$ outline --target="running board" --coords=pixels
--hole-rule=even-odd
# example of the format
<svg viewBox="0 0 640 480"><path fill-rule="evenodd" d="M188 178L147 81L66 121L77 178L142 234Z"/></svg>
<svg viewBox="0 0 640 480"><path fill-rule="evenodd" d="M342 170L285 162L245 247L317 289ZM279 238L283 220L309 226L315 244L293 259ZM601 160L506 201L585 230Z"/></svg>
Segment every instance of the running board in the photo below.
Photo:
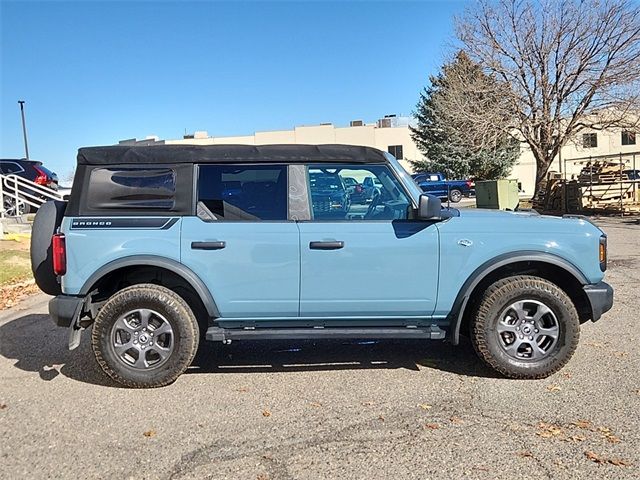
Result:
<svg viewBox="0 0 640 480"><path fill-rule="evenodd" d="M206 341L219 341L230 344L232 340L291 340L314 339L422 339L441 340L445 338L445 331L435 325L426 327L416 327L412 326L404 327L318 327L310 328L306 327L294 328L264 328L256 327L234 328L209 327L206 333Z"/></svg>

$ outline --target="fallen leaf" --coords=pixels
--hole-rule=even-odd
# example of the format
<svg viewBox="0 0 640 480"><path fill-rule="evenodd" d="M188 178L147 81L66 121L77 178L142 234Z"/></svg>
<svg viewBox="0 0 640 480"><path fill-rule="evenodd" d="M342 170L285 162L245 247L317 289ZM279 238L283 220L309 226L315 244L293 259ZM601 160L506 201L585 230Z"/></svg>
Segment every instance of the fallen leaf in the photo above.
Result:
<svg viewBox="0 0 640 480"><path fill-rule="evenodd" d="M374 405L374 402L370 401L365 401L367 402L362 402L361 405L364 406L370 406Z"/></svg>
<svg viewBox="0 0 640 480"><path fill-rule="evenodd" d="M549 392L557 391L561 391L562 390L560 386L554 384L546 387Z"/></svg>
<svg viewBox="0 0 640 480"><path fill-rule="evenodd" d="M591 422L590 422L586 420L579 420L575 422L573 422L573 425L579 428L584 429L591 429L592 425Z"/></svg>
<svg viewBox="0 0 640 480"><path fill-rule="evenodd" d="M523 458L533 458L533 454L529 451L520 451L519 453L518 451L518 456L522 457Z"/></svg>
<svg viewBox="0 0 640 480"><path fill-rule="evenodd" d="M8 408L8 405L3 403L1 404L0 405L0 410L4 410L4 409Z"/></svg>
<svg viewBox="0 0 640 480"><path fill-rule="evenodd" d="M421 409L426 410L428 410L432 408L432 406L428 404L420 404L418 405Z"/></svg>
<svg viewBox="0 0 640 480"><path fill-rule="evenodd" d="M382 421L383 421L385 420L384 416L381 415L377 418Z"/></svg>
<svg viewBox="0 0 640 480"><path fill-rule="evenodd" d="M319 408L323 406L320 402L311 402L310 404L312 407Z"/></svg>
<svg viewBox="0 0 640 480"><path fill-rule="evenodd" d="M424 428L427 429L435 430L440 428L441 427L437 424L433 423L428 423L424 425Z"/></svg>
<svg viewBox="0 0 640 480"><path fill-rule="evenodd" d="M569 372L562 372L561 375L565 378L569 379L572 378L572 374Z"/></svg>
<svg viewBox="0 0 640 480"><path fill-rule="evenodd" d="M271 416L271 412L270 411L265 409L262 413L263 417L269 417Z"/></svg>
<svg viewBox="0 0 640 480"><path fill-rule="evenodd" d="M616 351L615 353L614 351L614 356L618 357L616 358L621 358L627 356L628 354L628 352L622 351Z"/></svg>
<svg viewBox="0 0 640 480"><path fill-rule="evenodd" d="M562 435L564 432L560 426L549 424L542 422L538 425L539 431L535 434L544 438L550 438L556 436Z"/></svg>
<svg viewBox="0 0 640 480"><path fill-rule="evenodd" d="M429 359L424 359L417 362L416 361L416 365L419 367L420 366L431 368L435 368L437 367L437 363L433 360Z"/></svg>
<svg viewBox="0 0 640 480"><path fill-rule="evenodd" d="M609 464L617 466L629 466L633 465L632 462L623 459L617 458L608 458L604 456L599 455L592 451L585 451L584 454L588 459L598 464Z"/></svg>
<svg viewBox="0 0 640 480"><path fill-rule="evenodd" d="M143 432L143 434L146 437L154 437L156 435L156 431L154 430L150 430Z"/></svg>
<svg viewBox="0 0 640 480"><path fill-rule="evenodd" d="M237 388L236 391L241 393L245 393L249 391L249 388L245 387L239 387L241 388Z"/></svg>
<svg viewBox="0 0 640 480"><path fill-rule="evenodd" d="M449 419L451 423L458 425L463 424L464 422L461 418L456 416L453 416Z"/></svg>
<svg viewBox="0 0 640 480"><path fill-rule="evenodd" d="M257 475L256 480L268 480L269 478L267 474L263 473Z"/></svg>
<svg viewBox="0 0 640 480"><path fill-rule="evenodd" d="M594 342L586 342L585 345L597 348L602 348L603 346L603 344L602 343Z"/></svg>
<svg viewBox="0 0 640 480"><path fill-rule="evenodd" d="M578 435L573 435L568 438L569 440L578 443L576 442L580 442L586 440L586 436Z"/></svg>

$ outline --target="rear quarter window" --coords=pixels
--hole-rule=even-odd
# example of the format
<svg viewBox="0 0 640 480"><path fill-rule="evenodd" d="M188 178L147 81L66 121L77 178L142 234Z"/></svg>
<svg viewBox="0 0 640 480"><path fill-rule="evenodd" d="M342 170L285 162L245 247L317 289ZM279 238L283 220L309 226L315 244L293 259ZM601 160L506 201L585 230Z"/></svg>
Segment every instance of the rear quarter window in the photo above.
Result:
<svg viewBox="0 0 640 480"><path fill-rule="evenodd" d="M176 197L176 171L170 168L97 168L91 171L87 196L87 207L92 210L133 210L156 211L170 211L175 207Z"/></svg>

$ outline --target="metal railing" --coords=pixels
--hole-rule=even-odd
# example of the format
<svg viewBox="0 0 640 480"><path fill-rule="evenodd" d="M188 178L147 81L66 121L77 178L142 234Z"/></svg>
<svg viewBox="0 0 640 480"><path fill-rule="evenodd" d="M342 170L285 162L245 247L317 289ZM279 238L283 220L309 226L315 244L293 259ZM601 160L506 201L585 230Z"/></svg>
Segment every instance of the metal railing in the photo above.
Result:
<svg viewBox="0 0 640 480"><path fill-rule="evenodd" d="M9 217L19 217L25 205L37 208L49 200L63 200L63 196L54 190L21 177L14 175L0 175L0 218Z"/></svg>

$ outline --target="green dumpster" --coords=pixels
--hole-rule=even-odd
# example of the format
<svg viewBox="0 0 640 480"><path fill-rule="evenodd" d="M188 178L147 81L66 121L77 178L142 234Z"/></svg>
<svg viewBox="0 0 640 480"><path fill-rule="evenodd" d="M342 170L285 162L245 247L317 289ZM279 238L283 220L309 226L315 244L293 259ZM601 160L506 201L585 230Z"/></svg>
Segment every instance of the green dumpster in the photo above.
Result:
<svg viewBox="0 0 640 480"><path fill-rule="evenodd" d="M476 199L476 204L478 208L509 210L515 210L519 203L518 181L515 179L500 179L502 180L475 181Z"/></svg>

